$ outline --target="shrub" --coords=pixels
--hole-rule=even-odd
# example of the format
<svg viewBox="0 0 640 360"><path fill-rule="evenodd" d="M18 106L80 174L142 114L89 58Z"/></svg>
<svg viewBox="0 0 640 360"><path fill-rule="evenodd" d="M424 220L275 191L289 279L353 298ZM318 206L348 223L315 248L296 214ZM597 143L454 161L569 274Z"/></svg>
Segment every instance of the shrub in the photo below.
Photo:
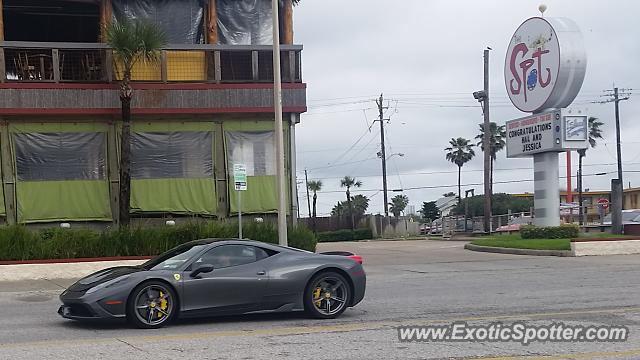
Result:
<svg viewBox="0 0 640 360"><path fill-rule="evenodd" d="M357 240L372 239L373 237L372 230L369 228L359 228L352 231L347 229L334 231L321 232L317 234L317 242L324 242L347 241Z"/></svg>
<svg viewBox="0 0 640 360"><path fill-rule="evenodd" d="M520 235L522 239L563 239L574 238L578 236L579 232L578 226L570 224L560 225L562 226L552 227L538 227L530 225L521 227L520 231Z"/></svg>
<svg viewBox="0 0 640 360"><path fill-rule="evenodd" d="M172 227L140 227L115 230L106 230L102 232L88 229L68 229L54 228L37 231L33 231L19 225L0 227L0 260L25 260L100 257L129 256L151 256L159 254L180 244L193 240L207 238L238 238L237 223L207 222L205 223L189 223ZM243 228L243 238L275 244L278 243L277 229L273 223L247 223ZM289 246L315 252L316 239L313 233L305 227L298 226L288 230Z"/></svg>

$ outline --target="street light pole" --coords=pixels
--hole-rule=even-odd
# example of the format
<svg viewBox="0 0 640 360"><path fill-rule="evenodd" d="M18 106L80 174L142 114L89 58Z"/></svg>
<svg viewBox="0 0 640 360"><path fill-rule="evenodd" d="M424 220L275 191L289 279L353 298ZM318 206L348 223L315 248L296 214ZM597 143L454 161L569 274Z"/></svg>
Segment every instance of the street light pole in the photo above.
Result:
<svg viewBox="0 0 640 360"><path fill-rule="evenodd" d="M278 0L272 0L272 15L273 57L274 89L275 134L276 138L277 184L278 198L278 234L279 244L283 246L288 246L287 235L286 212L286 191L285 178L283 126L282 111L282 106L280 56L279 15Z"/></svg>
<svg viewBox="0 0 640 360"><path fill-rule="evenodd" d="M490 172L491 160L491 150L490 137L491 133L489 115L489 53L490 49L484 49L484 97L483 101L484 131L483 137L484 157L484 220L484 233L491 233L491 206L492 188Z"/></svg>

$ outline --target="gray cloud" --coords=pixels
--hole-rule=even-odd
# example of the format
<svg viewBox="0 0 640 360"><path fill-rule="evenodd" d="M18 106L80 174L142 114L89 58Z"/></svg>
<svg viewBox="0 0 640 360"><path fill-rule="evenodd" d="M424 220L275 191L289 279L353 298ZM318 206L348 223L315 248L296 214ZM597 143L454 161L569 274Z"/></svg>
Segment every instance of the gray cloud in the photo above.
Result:
<svg viewBox="0 0 640 360"><path fill-rule="evenodd" d="M503 81L504 54L510 37L521 22L537 13L538 1L430 1L408 0L397 2L374 0L365 1L303 0L295 13L296 43L304 44L303 77L308 86L309 113L303 115L297 132L298 176L303 179L303 170L308 167L310 179L323 179L325 192L319 194L319 213L328 213L332 205L345 197L339 186L339 178L345 175L361 176L365 196L372 196L370 211L382 212L382 186L380 161L375 159L379 146L378 124L365 134L367 128L377 116L374 100L381 91L389 100L388 153L405 153L404 157L393 156L388 163L389 188L438 187L404 191L417 208L424 201L434 200L446 191L456 191L455 187L439 187L457 184L456 167L444 159L444 148L451 137L473 138L482 119L480 108L470 94L482 87L482 49L491 45L491 120L500 123L525 115L509 104ZM547 16L570 17L582 28L589 59L587 74L581 93L574 103L605 122L604 139L595 149L590 149L585 160L585 174L615 171L615 160L615 142L612 104L593 104L592 101L602 100L603 90L615 85L636 88L634 98L621 104L624 170L640 170L640 125L636 120L640 111L640 76L636 68L640 55L640 44L635 23L640 4L634 1L615 1L615 6L593 1L547 1ZM506 159L504 151L497 157L495 181L519 181L532 178L531 159ZM482 168L481 153L478 149L478 156L463 168L462 183L482 183ZM584 181L588 189L607 189L614 174L604 176L587 176ZM522 192L534 190L532 181L495 185L494 191ZM640 173L625 173L625 183L640 187ZM306 199L301 198L301 213L306 215ZM363 134L363 138L350 152L344 153ZM578 170L575 154L573 174ZM482 186L471 186L481 192Z"/></svg>

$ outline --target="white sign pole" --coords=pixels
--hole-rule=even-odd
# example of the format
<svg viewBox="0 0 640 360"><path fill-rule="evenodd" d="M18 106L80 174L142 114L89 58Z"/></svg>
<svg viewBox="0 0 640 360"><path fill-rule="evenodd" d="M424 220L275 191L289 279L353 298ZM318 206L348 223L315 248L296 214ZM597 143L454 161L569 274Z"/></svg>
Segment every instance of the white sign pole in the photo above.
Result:
<svg viewBox="0 0 640 360"><path fill-rule="evenodd" d="M237 200L238 210L238 217L239 235L239 239L241 239L243 238L242 227L242 220L241 201L241 195L242 191L237 191L237 195L238 201Z"/></svg>
<svg viewBox="0 0 640 360"><path fill-rule="evenodd" d="M241 196L242 191L247 191L247 173L245 164L234 164L233 168L234 180L235 189L237 194L237 202L239 234L239 239L243 239L242 226Z"/></svg>

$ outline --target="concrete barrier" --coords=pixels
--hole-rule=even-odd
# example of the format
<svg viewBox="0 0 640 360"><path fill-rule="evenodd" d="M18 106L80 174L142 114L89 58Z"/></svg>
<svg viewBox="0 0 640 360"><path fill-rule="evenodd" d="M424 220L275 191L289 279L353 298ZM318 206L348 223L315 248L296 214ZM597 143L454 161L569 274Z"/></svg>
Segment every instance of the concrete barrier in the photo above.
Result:
<svg viewBox="0 0 640 360"><path fill-rule="evenodd" d="M640 239L631 239L607 238L605 239L574 239L571 243L571 251L574 256L614 255L640 254Z"/></svg>

